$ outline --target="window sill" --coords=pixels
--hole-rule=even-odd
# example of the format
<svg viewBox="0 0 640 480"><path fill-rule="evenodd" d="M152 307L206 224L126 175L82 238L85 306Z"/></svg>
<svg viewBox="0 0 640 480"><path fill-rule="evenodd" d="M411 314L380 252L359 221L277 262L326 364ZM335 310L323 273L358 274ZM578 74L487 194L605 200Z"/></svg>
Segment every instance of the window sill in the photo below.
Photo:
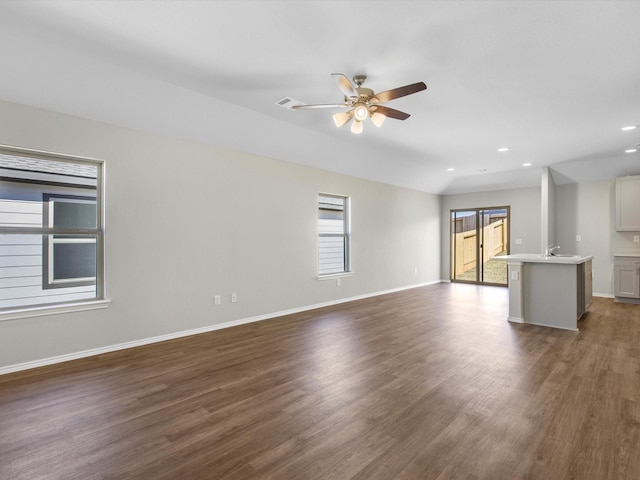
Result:
<svg viewBox="0 0 640 480"><path fill-rule="evenodd" d="M319 276L316 278L321 281L324 280L330 280L334 279L339 278L349 277L354 275L354 272L350 271L352 272L345 272L333 274L330 274Z"/></svg>
<svg viewBox="0 0 640 480"><path fill-rule="evenodd" d="M75 312L92 310L108 308L110 304L110 300L95 300L70 304L52 305L31 307L9 310L4 312L0 312L0 321L19 319L50 315L70 313Z"/></svg>

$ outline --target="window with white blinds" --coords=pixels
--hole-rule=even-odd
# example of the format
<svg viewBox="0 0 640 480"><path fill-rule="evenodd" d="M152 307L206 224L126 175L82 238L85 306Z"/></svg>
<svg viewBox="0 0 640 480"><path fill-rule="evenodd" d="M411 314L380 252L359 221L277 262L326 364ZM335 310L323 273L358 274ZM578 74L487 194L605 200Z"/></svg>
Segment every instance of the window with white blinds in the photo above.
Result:
<svg viewBox="0 0 640 480"><path fill-rule="evenodd" d="M320 194L318 198L318 220L319 244L318 255L318 271L320 276L344 273L350 271L350 243L349 198L343 196Z"/></svg>
<svg viewBox="0 0 640 480"><path fill-rule="evenodd" d="M39 308L66 306L104 299L103 272L102 177L103 165L100 161L4 147L0 147L0 315L27 308Z"/></svg>

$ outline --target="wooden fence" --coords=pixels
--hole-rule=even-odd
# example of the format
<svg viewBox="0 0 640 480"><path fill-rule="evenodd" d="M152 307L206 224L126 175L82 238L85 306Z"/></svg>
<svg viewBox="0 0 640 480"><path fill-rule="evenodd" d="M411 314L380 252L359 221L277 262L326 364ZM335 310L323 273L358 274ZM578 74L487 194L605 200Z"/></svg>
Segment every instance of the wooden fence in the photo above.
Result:
<svg viewBox="0 0 640 480"><path fill-rule="evenodd" d="M476 252L477 238L477 230L475 229L468 230L453 234L453 241L455 250L455 254L452 260L452 269L456 277L461 274L476 267L477 263ZM500 253L506 251L507 241L507 218L500 218L485 226L482 230L483 240L482 258L483 263Z"/></svg>

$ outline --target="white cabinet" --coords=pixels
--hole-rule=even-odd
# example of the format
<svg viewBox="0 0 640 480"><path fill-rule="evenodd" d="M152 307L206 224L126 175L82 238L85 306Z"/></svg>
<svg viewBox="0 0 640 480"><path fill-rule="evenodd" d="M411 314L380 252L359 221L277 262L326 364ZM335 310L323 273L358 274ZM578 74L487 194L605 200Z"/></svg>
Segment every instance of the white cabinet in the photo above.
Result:
<svg viewBox="0 0 640 480"><path fill-rule="evenodd" d="M616 178L616 231L640 231L640 175L629 176Z"/></svg>
<svg viewBox="0 0 640 480"><path fill-rule="evenodd" d="M634 299L640 299L640 257L628 256L615 256L614 261L614 295L618 297Z"/></svg>

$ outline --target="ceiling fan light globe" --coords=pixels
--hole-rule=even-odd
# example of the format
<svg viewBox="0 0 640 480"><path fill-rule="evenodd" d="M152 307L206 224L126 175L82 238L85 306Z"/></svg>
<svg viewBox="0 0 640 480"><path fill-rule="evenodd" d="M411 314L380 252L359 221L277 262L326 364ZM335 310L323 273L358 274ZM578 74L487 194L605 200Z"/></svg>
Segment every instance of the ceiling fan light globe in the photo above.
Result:
<svg viewBox="0 0 640 480"><path fill-rule="evenodd" d="M347 123L351 117L351 115L347 112L340 112L333 115L333 119L335 123L337 128L341 127Z"/></svg>
<svg viewBox="0 0 640 480"><path fill-rule="evenodd" d="M361 121L357 120L355 120L352 124L351 128L351 132L355 134L361 134L363 130L363 125Z"/></svg>
<svg viewBox="0 0 640 480"><path fill-rule="evenodd" d="M382 114L373 112L371 115L371 120L374 125L379 128L381 127L383 123L386 118L386 116Z"/></svg>
<svg viewBox="0 0 640 480"><path fill-rule="evenodd" d="M367 108L363 105L359 105L355 107L354 112L354 118L359 121L362 121L366 119L369 113Z"/></svg>

